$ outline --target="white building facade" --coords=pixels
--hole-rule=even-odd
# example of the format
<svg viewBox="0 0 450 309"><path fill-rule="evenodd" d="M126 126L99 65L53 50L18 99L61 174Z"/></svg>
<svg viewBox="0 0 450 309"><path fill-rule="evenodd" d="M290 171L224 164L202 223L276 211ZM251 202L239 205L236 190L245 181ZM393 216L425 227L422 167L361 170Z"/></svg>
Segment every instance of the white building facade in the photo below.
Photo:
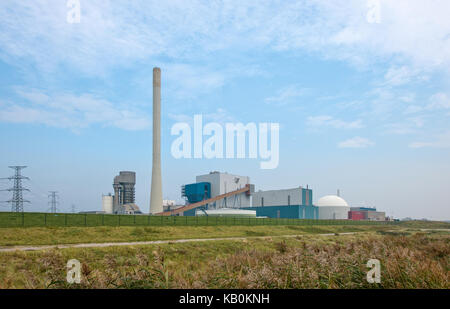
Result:
<svg viewBox="0 0 450 309"><path fill-rule="evenodd" d="M196 176L196 183L205 182L209 182L211 185L211 197L213 197L241 189L250 184L250 178L247 176L242 176L225 173L215 172L203 175ZM250 195L243 193L227 199L221 200L216 203L220 203L220 205L216 205L216 207L229 207L234 208L245 207L249 207L251 203Z"/></svg>

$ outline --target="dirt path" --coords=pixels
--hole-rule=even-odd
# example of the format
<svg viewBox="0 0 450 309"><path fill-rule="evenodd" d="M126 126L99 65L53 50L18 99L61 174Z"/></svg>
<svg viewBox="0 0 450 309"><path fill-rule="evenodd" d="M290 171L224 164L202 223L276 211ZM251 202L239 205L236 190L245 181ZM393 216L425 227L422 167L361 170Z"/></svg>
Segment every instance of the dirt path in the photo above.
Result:
<svg viewBox="0 0 450 309"><path fill-rule="evenodd" d="M124 246L151 245L157 244L178 243L197 242L214 241L233 240L235 241L251 239L287 238L286 237L292 238L295 237L299 237L307 235L330 236L335 236L335 233L329 233L325 234L307 234L291 235L271 236L249 237L240 237L218 238L192 239L164 240L151 241L133 242L118 242L96 243L69 244L53 245L25 246L18 246L7 248L0 248L0 252L28 251L32 251L47 250L56 248L60 249L71 248L97 248L101 247ZM345 233L340 233L337 235L349 235L356 234L356 232L349 232Z"/></svg>

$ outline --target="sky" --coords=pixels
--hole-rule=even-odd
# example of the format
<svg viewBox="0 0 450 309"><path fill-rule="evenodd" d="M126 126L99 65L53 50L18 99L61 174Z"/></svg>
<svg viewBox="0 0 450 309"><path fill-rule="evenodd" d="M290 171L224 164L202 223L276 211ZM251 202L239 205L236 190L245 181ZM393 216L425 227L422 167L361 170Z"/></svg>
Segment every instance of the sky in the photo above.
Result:
<svg viewBox="0 0 450 309"><path fill-rule="evenodd" d="M31 204L25 204L25 211L44 211L48 209L48 191L59 191L60 211L69 211L74 204L77 210L101 210L101 195L112 191L112 178L124 169L137 172L136 201L144 212L148 212L150 198L152 118L152 68L160 66L162 73L162 162L164 198L181 201L180 190L182 184L195 182L195 176L216 170L250 177L257 190L281 189L309 185L313 190L314 201L339 189L343 198L352 206L374 206L392 216L450 220L450 18L450 2L446 0L218 1L80 0L80 23L68 22L72 7L64 0L0 1L0 178L12 175L11 165L26 165L23 174L31 178L23 184L32 191L24 194ZM201 114L205 122L279 123L279 166L274 169L260 169L260 159L174 159L170 150L175 137L170 134L172 126L179 121L189 121L197 114ZM12 186L8 180L0 180L0 190ZM10 192L0 192L0 201L10 199ZM2 203L0 211L7 211L11 205Z"/></svg>

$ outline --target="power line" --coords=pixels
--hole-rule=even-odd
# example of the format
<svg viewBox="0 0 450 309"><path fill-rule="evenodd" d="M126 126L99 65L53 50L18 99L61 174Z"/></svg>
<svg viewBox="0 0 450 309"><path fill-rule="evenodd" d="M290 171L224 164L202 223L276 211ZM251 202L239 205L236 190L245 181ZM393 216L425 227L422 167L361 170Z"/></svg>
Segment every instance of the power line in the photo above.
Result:
<svg viewBox="0 0 450 309"><path fill-rule="evenodd" d="M15 173L14 176L8 177L3 179L13 180L14 182L13 188L7 189L1 191L8 191L13 192L12 198L6 202L11 204L11 212L24 212L23 203L30 203L30 201L23 199L23 191L30 191L30 190L22 186L22 180L29 180L29 178L21 175L21 170L28 166L9 166L9 168L14 169Z"/></svg>
<svg viewBox="0 0 450 309"><path fill-rule="evenodd" d="M48 196L50 200L49 199L50 211L52 213L56 213L58 209L57 210L58 198L57 191L49 191L50 194Z"/></svg>

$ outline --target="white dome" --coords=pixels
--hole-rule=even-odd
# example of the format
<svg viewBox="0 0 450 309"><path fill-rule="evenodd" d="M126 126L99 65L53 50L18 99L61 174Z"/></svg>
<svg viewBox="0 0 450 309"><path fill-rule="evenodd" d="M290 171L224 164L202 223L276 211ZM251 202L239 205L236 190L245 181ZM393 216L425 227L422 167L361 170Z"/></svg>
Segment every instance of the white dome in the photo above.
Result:
<svg viewBox="0 0 450 309"><path fill-rule="evenodd" d="M349 207L349 206L345 200L338 196L334 195L330 195L320 198L318 201L315 205L315 206L322 207Z"/></svg>

